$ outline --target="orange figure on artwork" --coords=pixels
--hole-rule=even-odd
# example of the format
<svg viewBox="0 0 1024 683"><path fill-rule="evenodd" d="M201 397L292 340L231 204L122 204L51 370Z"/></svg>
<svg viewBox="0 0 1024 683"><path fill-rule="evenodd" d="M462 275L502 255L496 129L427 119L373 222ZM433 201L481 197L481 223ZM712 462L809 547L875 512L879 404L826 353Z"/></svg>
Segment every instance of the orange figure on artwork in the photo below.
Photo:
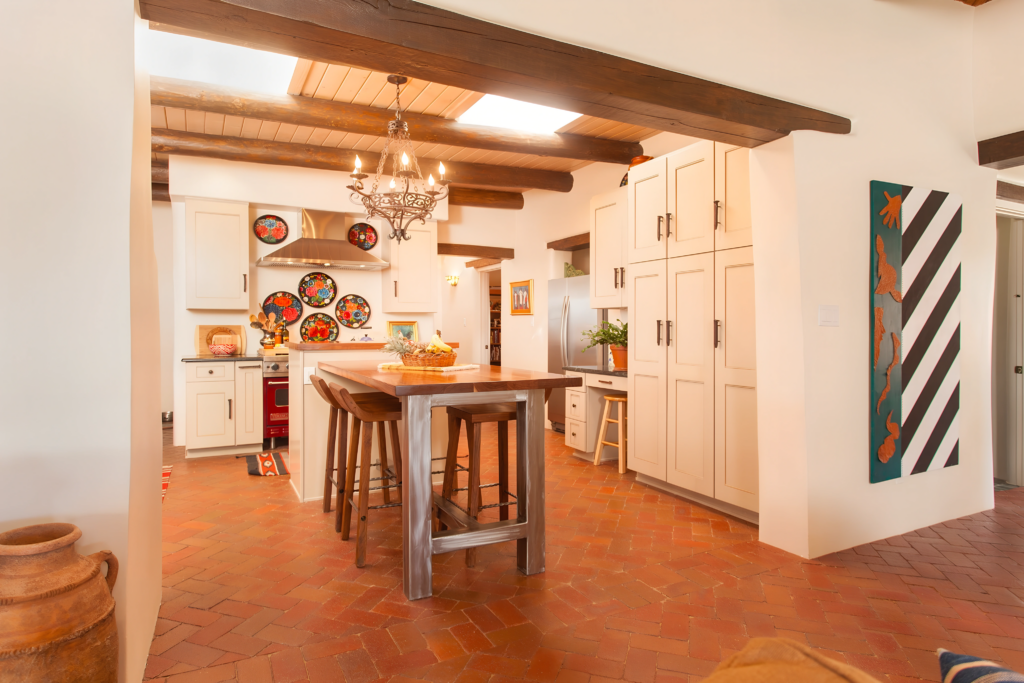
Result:
<svg viewBox="0 0 1024 683"><path fill-rule="evenodd" d="M889 228L895 227L901 229L901 220L900 216L902 200L902 196L898 194L891 196L886 192L882 192L886 198L888 203L879 213L883 218L883 223Z"/></svg>
<svg viewBox="0 0 1024 683"><path fill-rule="evenodd" d="M880 414L880 408L882 403L889 393L891 386L891 373L900 360L899 355L900 340L895 333L892 333L893 349L893 358L886 371L886 383L877 404L876 412Z"/></svg>
<svg viewBox="0 0 1024 683"><path fill-rule="evenodd" d="M880 345L886 331L883 322L883 308L879 307L874 307L874 314L875 325L874 330L874 368L877 369L877 364L880 353Z"/></svg>
<svg viewBox="0 0 1024 683"><path fill-rule="evenodd" d="M891 422L892 411L890 411L886 419L886 424L889 434L884 440L878 451L878 458L883 463L887 463L895 453L895 441L899 436L899 425L895 423Z"/></svg>
<svg viewBox="0 0 1024 683"><path fill-rule="evenodd" d="M890 294L897 303L902 303L902 294L895 288L897 281L897 274L896 270L892 265L888 264L884 248L884 244L881 236L876 236L876 250L878 254L878 274L879 282L875 290L875 294L881 295Z"/></svg>

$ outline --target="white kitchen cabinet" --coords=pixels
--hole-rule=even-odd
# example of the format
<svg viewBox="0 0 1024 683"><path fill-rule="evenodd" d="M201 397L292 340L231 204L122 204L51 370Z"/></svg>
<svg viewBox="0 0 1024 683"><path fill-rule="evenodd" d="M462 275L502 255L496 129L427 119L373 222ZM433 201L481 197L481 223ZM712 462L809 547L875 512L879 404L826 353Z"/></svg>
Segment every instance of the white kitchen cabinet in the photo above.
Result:
<svg viewBox="0 0 1024 683"><path fill-rule="evenodd" d="M661 260L631 265L627 274L627 287L630 318L628 333L628 448L627 466L632 470L661 480L665 480L666 454L666 414L667 359L665 342L666 296L666 260Z"/></svg>
<svg viewBox="0 0 1024 683"><path fill-rule="evenodd" d="M671 154L651 160L630 169L627 199L627 260L630 264L752 245L752 228L749 191L749 149L703 140Z"/></svg>
<svg viewBox="0 0 1024 683"><path fill-rule="evenodd" d="M239 362L235 368L234 395L236 400L235 413L235 445L262 444L263 438L263 385L262 366L259 362L253 363Z"/></svg>
<svg viewBox="0 0 1024 683"><path fill-rule="evenodd" d="M626 306L625 291L625 254L627 186L614 191L594 196L590 203L590 304L593 309L620 308Z"/></svg>
<svg viewBox="0 0 1024 683"><path fill-rule="evenodd" d="M236 442L235 412L234 397L235 381L197 381L186 383L186 445L189 450L196 449L233 446Z"/></svg>
<svg viewBox="0 0 1024 683"><path fill-rule="evenodd" d="M186 214L186 246L185 261L186 283L186 309L249 310L249 224L247 203L205 200L188 198L185 202Z"/></svg>
<svg viewBox="0 0 1024 683"><path fill-rule="evenodd" d="M389 267L382 271L382 310L386 313L404 313L435 312L439 310L438 299L437 222L429 221L424 224L414 222L407 231L411 239L399 241L387 238L387 228L377 227L382 240L381 258L389 263Z"/></svg>

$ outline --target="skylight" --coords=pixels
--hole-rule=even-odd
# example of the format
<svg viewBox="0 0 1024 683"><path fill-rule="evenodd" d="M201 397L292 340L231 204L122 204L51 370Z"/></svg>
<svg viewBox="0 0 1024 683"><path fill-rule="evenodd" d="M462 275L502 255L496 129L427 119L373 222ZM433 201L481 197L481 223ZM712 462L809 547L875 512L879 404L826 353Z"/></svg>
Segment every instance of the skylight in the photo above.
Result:
<svg viewBox="0 0 1024 683"><path fill-rule="evenodd" d="M182 79L270 94L286 94L297 60L293 57L160 31L146 30L139 32L138 59L151 75Z"/></svg>
<svg viewBox="0 0 1024 683"><path fill-rule="evenodd" d="M488 94L484 96L457 119L461 123L512 129L527 132L542 134L553 133L572 121L580 117L580 114Z"/></svg>

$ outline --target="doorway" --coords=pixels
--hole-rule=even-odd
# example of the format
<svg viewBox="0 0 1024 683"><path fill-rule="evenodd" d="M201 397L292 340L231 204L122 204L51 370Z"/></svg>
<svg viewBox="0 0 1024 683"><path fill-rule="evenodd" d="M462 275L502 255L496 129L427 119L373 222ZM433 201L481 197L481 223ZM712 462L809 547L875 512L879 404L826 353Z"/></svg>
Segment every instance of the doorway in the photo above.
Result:
<svg viewBox="0 0 1024 683"><path fill-rule="evenodd" d="M482 294L481 298L482 310L481 319L483 330L485 357L492 366L501 366L502 306L502 289L500 264L489 270L481 272L481 279Z"/></svg>
<svg viewBox="0 0 1024 683"><path fill-rule="evenodd" d="M993 415L993 472L996 489L1024 486L1024 216L998 215L997 220L997 254L993 329L992 370Z"/></svg>

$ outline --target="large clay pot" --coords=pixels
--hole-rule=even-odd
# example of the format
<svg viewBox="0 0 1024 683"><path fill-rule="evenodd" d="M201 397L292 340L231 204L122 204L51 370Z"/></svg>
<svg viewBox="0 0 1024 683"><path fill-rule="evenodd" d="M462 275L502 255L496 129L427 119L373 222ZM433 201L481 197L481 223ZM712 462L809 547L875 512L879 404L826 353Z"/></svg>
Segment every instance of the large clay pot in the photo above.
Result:
<svg viewBox="0 0 1024 683"><path fill-rule="evenodd" d="M622 346L610 345L614 368L617 371L623 371L627 370L628 358L628 350L626 346Z"/></svg>
<svg viewBox="0 0 1024 683"><path fill-rule="evenodd" d="M75 550L74 545L83 533L73 524L54 523L24 527L0 534L0 683L116 683L118 654L117 632L111 591L117 576L118 562L109 550L82 557ZM106 561L108 567L106 578L100 573L100 565Z"/></svg>

